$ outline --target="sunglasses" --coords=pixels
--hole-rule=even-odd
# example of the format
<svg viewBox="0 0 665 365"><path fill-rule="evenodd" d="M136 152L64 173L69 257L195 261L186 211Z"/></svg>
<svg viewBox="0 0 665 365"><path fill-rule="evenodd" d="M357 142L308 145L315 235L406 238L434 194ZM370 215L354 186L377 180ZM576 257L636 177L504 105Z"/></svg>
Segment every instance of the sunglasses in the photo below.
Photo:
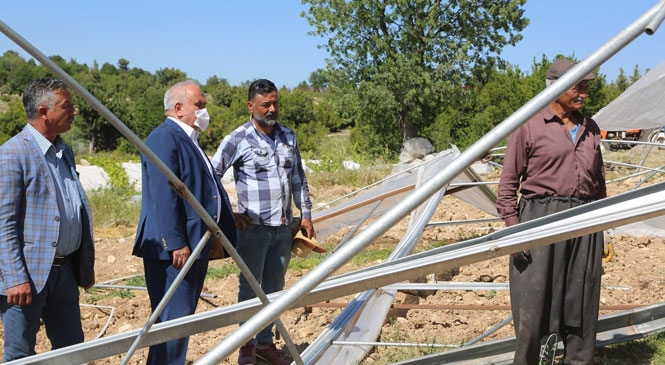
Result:
<svg viewBox="0 0 665 365"><path fill-rule="evenodd" d="M275 87L266 82L259 82L251 86L251 88L254 90L259 90L271 88Z"/></svg>

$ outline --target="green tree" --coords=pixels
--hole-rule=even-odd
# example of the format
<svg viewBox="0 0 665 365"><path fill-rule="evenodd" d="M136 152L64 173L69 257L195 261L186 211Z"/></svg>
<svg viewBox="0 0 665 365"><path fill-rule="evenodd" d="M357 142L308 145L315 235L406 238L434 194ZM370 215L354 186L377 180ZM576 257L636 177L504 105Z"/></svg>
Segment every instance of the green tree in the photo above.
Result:
<svg viewBox="0 0 665 365"><path fill-rule="evenodd" d="M226 80L214 76L209 78L203 88L207 98L207 109L211 118L211 122L209 128L199 136L199 143L204 150L211 154L215 152L222 139L234 129L249 120L249 114L247 104L247 85L235 86L230 86Z"/></svg>
<svg viewBox="0 0 665 365"><path fill-rule="evenodd" d="M606 75L598 72L595 79L589 82L588 92L588 96L584 103L584 107L582 111L583 115L592 116L609 103L613 99L610 99L611 95L607 86Z"/></svg>
<svg viewBox="0 0 665 365"><path fill-rule="evenodd" d="M313 151L314 153L318 152L318 148L329 131L324 123L320 122L315 114L315 102L313 93L303 88L297 88L291 91L283 88L279 91L280 107L279 122L284 125L292 129L296 133L300 149Z"/></svg>
<svg viewBox="0 0 665 365"><path fill-rule="evenodd" d="M220 106L229 107L234 99L239 97L242 98L243 91L238 88L231 87L226 79L221 79L216 76L212 76L207 80L206 84L203 88L205 93L207 94L208 102ZM247 98L245 94L243 98Z"/></svg>
<svg viewBox="0 0 665 365"><path fill-rule="evenodd" d="M21 99L17 97L7 99L8 105L8 110L4 113L0 114L0 144L5 142L24 128L27 123L26 116Z"/></svg>
<svg viewBox="0 0 665 365"><path fill-rule="evenodd" d="M182 71L177 69L171 68L164 68L156 71L155 75L157 78L158 82L162 85L169 87L174 84L178 82L186 80L187 78L186 74Z"/></svg>
<svg viewBox="0 0 665 365"><path fill-rule="evenodd" d="M329 80L324 69L318 69L311 73L309 79L309 83L314 91L322 91L328 88Z"/></svg>
<svg viewBox="0 0 665 365"><path fill-rule="evenodd" d="M15 51L9 51L5 52L0 59L0 93L9 94L21 94L26 85L25 80L21 79L17 76L17 72L22 68L21 72L25 72L24 68L32 69L37 66L33 63L32 65L26 65L26 61Z"/></svg>
<svg viewBox="0 0 665 365"><path fill-rule="evenodd" d="M87 152L90 153L101 150L114 150L116 146L116 141L119 136L119 132L96 111L91 105L86 102L78 95L74 95L73 99L77 106L78 114L72 132L73 137L84 141L87 145ZM120 118L117 106L123 106L117 102L117 98L113 94L113 90L108 88L104 82L100 74L87 73L79 75L78 82L118 117Z"/></svg>
<svg viewBox="0 0 665 365"><path fill-rule="evenodd" d="M315 29L310 34L329 38L324 47L330 54L325 78L330 81L331 91L347 105L359 108L344 111L346 115L351 114L361 132L354 132L359 148L380 153L387 149L396 152L401 148L401 140L414 136L435 122L438 114L447 104L448 94L464 87L472 68L492 70L497 64L499 53L504 46L513 45L522 38L519 33L529 22L523 17L525 0L453 0L444 2L432 0L407 1L401 0L368 0L346 1L324 0L303 0L304 4L310 4L309 13L303 15ZM350 94L357 100L349 103Z"/></svg>
<svg viewBox="0 0 665 365"><path fill-rule="evenodd" d="M617 96L622 93L630 86L630 82L626 75L625 76L625 72L622 67L621 69L620 67L619 72L619 73L617 77L614 82L614 84L616 87L618 92Z"/></svg>
<svg viewBox="0 0 665 365"><path fill-rule="evenodd" d="M118 69L123 72L125 72L129 70L129 65L130 61L126 59L122 58L121 57L118 61Z"/></svg>
<svg viewBox="0 0 665 365"><path fill-rule="evenodd" d="M636 82L641 78L641 75L639 71L639 66L637 65L635 65L632 76L630 77L630 81L631 85Z"/></svg>
<svg viewBox="0 0 665 365"><path fill-rule="evenodd" d="M113 65L109 63L104 63L101 68L100 71L102 73L106 75L118 75L119 73L118 69Z"/></svg>
<svg viewBox="0 0 665 365"><path fill-rule="evenodd" d="M298 89L291 91L287 89L281 89L279 92L279 100L280 104L279 119L281 123L291 128L295 128L301 125L310 123L314 120L313 99L312 93Z"/></svg>
<svg viewBox="0 0 665 365"><path fill-rule="evenodd" d="M338 113L335 112L335 105L330 94L326 92L321 92L319 93L314 93L313 107L314 107L313 113L317 123L321 123L329 132L339 132L351 126L348 122L340 117Z"/></svg>
<svg viewBox="0 0 665 365"><path fill-rule="evenodd" d="M145 138L153 128L164 120L163 97L166 86L160 84L167 78L171 76L184 78L184 73L174 69L164 69L159 71L154 75L144 70L137 68L119 70L106 62L100 69L95 65L90 69L84 68L73 77L103 104L122 122L140 138ZM124 152L137 152L137 149L129 144L115 127L84 101L74 94L74 100L77 104L78 112L77 120L72 129L71 138L86 145L85 149L90 153L97 151L113 151L119 148ZM128 65L130 61L124 60L123 64Z"/></svg>
<svg viewBox="0 0 665 365"><path fill-rule="evenodd" d="M19 65L12 73L8 75L8 81L12 93L22 94L26 86L33 80L49 75L45 68L37 65L33 59Z"/></svg>

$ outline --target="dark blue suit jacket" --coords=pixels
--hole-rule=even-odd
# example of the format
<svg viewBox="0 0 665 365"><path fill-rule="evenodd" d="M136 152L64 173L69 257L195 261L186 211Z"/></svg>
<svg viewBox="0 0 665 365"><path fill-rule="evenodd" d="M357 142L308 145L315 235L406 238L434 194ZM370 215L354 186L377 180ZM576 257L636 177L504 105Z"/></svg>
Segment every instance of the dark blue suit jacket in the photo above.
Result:
<svg viewBox="0 0 665 365"><path fill-rule="evenodd" d="M169 252L188 245L192 251L207 230L207 226L187 201L177 195L176 191L172 189L164 175L142 154L142 207L133 254L149 259L172 260ZM205 160L193 142L180 126L168 118L163 123L152 131L146 140L146 144L188 188L213 219L217 221L217 201L222 198L221 217L217 223L234 247L236 233L231 206L227 195L220 181L210 173ZM207 246L201 253L199 259L207 259L213 242L212 238L207 242Z"/></svg>

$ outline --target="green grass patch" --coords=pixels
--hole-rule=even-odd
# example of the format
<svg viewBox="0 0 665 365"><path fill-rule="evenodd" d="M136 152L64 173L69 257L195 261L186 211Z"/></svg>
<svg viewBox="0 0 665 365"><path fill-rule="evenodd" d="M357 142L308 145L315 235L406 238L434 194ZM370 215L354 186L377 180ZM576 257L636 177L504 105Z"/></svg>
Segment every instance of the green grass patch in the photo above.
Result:
<svg viewBox="0 0 665 365"><path fill-rule="evenodd" d="M595 360L599 363L607 365L621 365L625 364L640 365L650 365L665 364L665 333L661 333L644 339L607 346L596 350Z"/></svg>
<svg viewBox="0 0 665 365"><path fill-rule="evenodd" d="M107 292L107 290L99 288L93 287L92 287L85 292L89 295L85 298L86 303L90 304L94 304L103 299L107 297L108 297Z"/></svg>
<svg viewBox="0 0 665 365"><path fill-rule="evenodd" d="M85 300L86 303L91 304L95 304L101 300L113 297L118 297L124 299L129 299L134 297L135 295L132 290L119 288L120 289L114 289L96 288L94 287L87 290L88 295Z"/></svg>
<svg viewBox="0 0 665 365"><path fill-rule="evenodd" d="M350 262L355 265L363 267L371 264L375 264L380 261L381 262L385 261L389 257L393 250L392 248L371 248L363 250L357 255L352 258Z"/></svg>
<svg viewBox="0 0 665 365"><path fill-rule="evenodd" d="M289 263L289 269L294 270L311 270L323 261L327 255L323 254L310 253L307 257L303 258L294 255L293 254Z"/></svg>
<svg viewBox="0 0 665 365"><path fill-rule="evenodd" d="M351 259L349 263L354 266L363 267L380 262L384 261L389 257L392 252L392 248L369 248L362 251ZM307 257L302 258L293 255L289 264L289 269L294 270L311 270L322 262L331 252L331 247L327 247L328 252L325 254L310 253Z"/></svg>
<svg viewBox="0 0 665 365"><path fill-rule="evenodd" d="M91 206L93 217L93 227L115 227L120 226L135 227L139 219L141 206L140 199L133 200L133 196L138 194L132 189L126 188L111 187L111 188L92 191L86 193Z"/></svg>
<svg viewBox="0 0 665 365"><path fill-rule="evenodd" d="M124 299L129 299L135 297L134 289L120 288L100 288L94 287L87 290L88 295L85 301L90 304L94 304L101 300L113 297L118 297ZM125 280L124 286L146 287L145 275L136 275Z"/></svg>
<svg viewBox="0 0 665 365"><path fill-rule="evenodd" d="M132 161L138 161L138 157L118 152L111 153L96 153L92 155L78 155L79 159L86 159L90 164L103 168L107 175L108 174L111 187L123 189L124 188L132 188L129 184L128 177L122 165L123 162Z"/></svg>
<svg viewBox="0 0 665 365"><path fill-rule="evenodd" d="M392 170L392 166L386 165L379 165L368 167L364 166L355 170L341 169L329 171L321 170L307 175L308 185L318 187L339 185L363 187L376 182L388 176Z"/></svg>
<svg viewBox="0 0 665 365"><path fill-rule="evenodd" d="M95 166L101 167L109 175L110 183L110 187L86 192L93 214L93 227L115 227L120 226L135 227L139 219L141 204L140 199L134 197L139 195L128 182L128 178L122 165L123 162L130 161L136 161L137 157L129 155L117 153L97 153L93 155L78 155L78 159L83 159Z"/></svg>
<svg viewBox="0 0 665 365"><path fill-rule="evenodd" d="M127 279L125 284L128 286L145 287L146 287L146 283L145 276L143 275L137 275Z"/></svg>
<svg viewBox="0 0 665 365"><path fill-rule="evenodd" d="M135 296L132 290L128 289L112 289L109 294L109 297L118 297L124 299L129 299L134 297Z"/></svg>
<svg viewBox="0 0 665 365"><path fill-rule="evenodd" d="M238 267L235 263L230 262L225 264L220 267L209 267L207 271L206 278L209 279L222 279L228 276L233 275L237 275L240 273L240 269Z"/></svg>

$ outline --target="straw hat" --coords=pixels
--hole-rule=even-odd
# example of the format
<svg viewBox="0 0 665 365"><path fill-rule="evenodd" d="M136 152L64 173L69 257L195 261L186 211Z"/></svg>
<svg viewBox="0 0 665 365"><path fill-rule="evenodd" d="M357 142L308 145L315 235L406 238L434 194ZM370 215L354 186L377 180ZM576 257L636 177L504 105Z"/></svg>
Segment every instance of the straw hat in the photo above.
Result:
<svg viewBox="0 0 665 365"><path fill-rule="evenodd" d="M304 259L311 251L318 253L325 253L326 249L320 245L316 240L312 238L308 238L299 230L293 239L292 253Z"/></svg>

